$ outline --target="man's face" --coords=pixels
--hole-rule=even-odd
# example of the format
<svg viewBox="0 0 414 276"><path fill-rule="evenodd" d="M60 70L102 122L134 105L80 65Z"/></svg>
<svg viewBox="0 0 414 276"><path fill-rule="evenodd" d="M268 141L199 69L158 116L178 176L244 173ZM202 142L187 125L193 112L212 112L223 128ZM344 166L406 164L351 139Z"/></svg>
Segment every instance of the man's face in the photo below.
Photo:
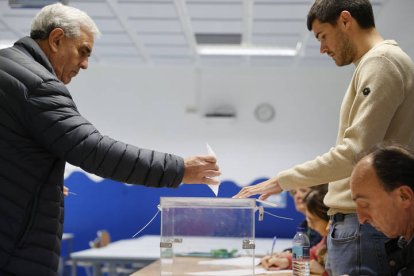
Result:
<svg viewBox="0 0 414 276"><path fill-rule="evenodd" d="M397 237L401 235L403 231L406 219L403 210L399 204L400 200L398 200L398 189L388 192L385 190L379 180L371 163L370 157L366 157L359 162L355 167L351 176L351 188L352 196L357 206L356 210L360 224L368 223L387 236L391 238Z"/></svg>
<svg viewBox="0 0 414 276"><path fill-rule="evenodd" d="M93 46L94 42L94 38L92 34L81 30L81 35L78 37L67 37L65 36L61 38L58 46L57 51L51 58L51 62L57 76L64 84L68 84L74 76L76 76L81 69L87 69L88 65L88 59L92 51Z"/></svg>
<svg viewBox="0 0 414 276"><path fill-rule="evenodd" d="M325 53L335 60L336 66L344 66L349 64L353 62L356 57L356 47L352 43L352 42L342 28L339 27L341 23L339 22L335 25L328 23L322 23L316 19L312 25L312 30L314 33L316 38L320 43L320 50L321 54Z"/></svg>

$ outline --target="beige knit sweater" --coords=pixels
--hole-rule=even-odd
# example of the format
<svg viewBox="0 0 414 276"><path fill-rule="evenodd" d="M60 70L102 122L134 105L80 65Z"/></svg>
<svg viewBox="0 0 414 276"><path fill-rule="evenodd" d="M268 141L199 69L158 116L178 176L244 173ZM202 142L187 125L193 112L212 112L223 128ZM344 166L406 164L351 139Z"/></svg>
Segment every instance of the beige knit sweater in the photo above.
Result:
<svg viewBox="0 0 414 276"><path fill-rule="evenodd" d="M289 190L299 187L312 186L329 182L329 190L324 201L326 205L330 207L329 214L342 213L355 213L355 205L351 197L349 178L352 171L355 156L359 153L382 141L392 141L407 145L414 150L414 65L411 59L401 49L395 41L387 40L380 43L370 50L359 60L355 62L356 68L349 86L342 103L340 114L339 128L336 145L328 152L311 161L306 162L278 174L278 180L284 190Z"/></svg>

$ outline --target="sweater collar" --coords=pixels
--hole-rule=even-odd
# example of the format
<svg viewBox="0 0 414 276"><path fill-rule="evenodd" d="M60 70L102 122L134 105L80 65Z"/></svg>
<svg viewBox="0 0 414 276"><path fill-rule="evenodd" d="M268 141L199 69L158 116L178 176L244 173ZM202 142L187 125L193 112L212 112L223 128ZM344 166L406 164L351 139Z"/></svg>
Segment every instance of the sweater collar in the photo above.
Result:
<svg viewBox="0 0 414 276"><path fill-rule="evenodd" d="M394 40L384 40L377 44L368 51L357 60L354 63L355 66L357 67L363 58L369 53L382 46L383 45L387 44L388 45L398 46L398 43Z"/></svg>

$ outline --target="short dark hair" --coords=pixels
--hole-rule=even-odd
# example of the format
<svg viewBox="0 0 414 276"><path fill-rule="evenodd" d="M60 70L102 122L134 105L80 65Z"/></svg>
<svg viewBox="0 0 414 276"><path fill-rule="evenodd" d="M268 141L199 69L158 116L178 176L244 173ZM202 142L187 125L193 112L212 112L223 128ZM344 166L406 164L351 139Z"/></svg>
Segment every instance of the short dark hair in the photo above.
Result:
<svg viewBox="0 0 414 276"><path fill-rule="evenodd" d="M358 23L361 28L366 29L371 28L375 26L374 16L372 6L369 0L316 0L312 6L307 16L307 27L309 31L311 31L313 22L317 19L322 23L329 23L335 26L339 16L342 11L348 11L352 16Z"/></svg>
<svg viewBox="0 0 414 276"><path fill-rule="evenodd" d="M385 143L381 143L372 148L368 154L371 159L372 165L378 178L386 191L390 192L399 187L405 185L409 186L414 191L414 152L408 148L402 145Z"/></svg>
<svg viewBox="0 0 414 276"><path fill-rule="evenodd" d="M380 147L372 153L372 163L377 175L381 181L384 185L384 187L387 191L391 191L403 185L408 185L414 191L414 153L407 148L401 146L397 146L393 145L395 146Z"/></svg>

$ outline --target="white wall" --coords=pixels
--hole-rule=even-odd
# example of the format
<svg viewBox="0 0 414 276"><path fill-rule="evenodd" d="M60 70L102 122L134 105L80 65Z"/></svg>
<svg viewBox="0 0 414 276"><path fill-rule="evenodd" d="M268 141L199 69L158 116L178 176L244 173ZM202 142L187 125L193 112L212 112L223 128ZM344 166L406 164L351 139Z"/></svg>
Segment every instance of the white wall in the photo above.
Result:
<svg viewBox="0 0 414 276"><path fill-rule="evenodd" d="M339 109L342 98L353 70L353 65L339 69L334 66L327 68L212 68L195 69L187 67L169 68L150 68L94 67L92 63L89 69L73 80L69 88L82 114L93 123L102 133L135 145L173 153L183 156L206 153L205 142L209 143L218 156L224 179L236 181L239 185L245 185L260 177L271 177L279 171L299 162L305 161L327 151L335 142ZM238 116L234 119L206 119L203 115L206 109L228 103L235 108ZM277 114L275 119L268 123L259 122L254 117L254 109L261 102L269 102L275 106Z"/></svg>
<svg viewBox="0 0 414 276"><path fill-rule="evenodd" d="M386 4L376 18L376 26L379 31L385 39L395 39L406 53L412 58L414 58L414 35L413 37L414 29L414 18L413 14L414 10L414 0L388 0Z"/></svg>
<svg viewBox="0 0 414 276"><path fill-rule="evenodd" d="M69 87L82 114L97 126L100 131L115 138L140 146L178 154L184 156L206 153L205 142L209 143L218 155L224 179L234 180L243 185L259 177L271 177L279 171L299 162L305 161L327 151L335 142L339 107L353 70L353 65L338 69L332 62L332 66L325 68L297 68L293 67L263 68L208 68L196 69L188 67L165 68L149 67L134 68L116 67L101 67L91 64L90 69L80 74ZM414 57L412 0L386 1L385 8L376 16L377 28L385 39L396 39L410 56ZM222 104L230 104L237 110L236 120L210 120L203 117L205 111ZM254 109L260 102L271 102L276 108L276 119L269 123L261 123L254 119Z"/></svg>

